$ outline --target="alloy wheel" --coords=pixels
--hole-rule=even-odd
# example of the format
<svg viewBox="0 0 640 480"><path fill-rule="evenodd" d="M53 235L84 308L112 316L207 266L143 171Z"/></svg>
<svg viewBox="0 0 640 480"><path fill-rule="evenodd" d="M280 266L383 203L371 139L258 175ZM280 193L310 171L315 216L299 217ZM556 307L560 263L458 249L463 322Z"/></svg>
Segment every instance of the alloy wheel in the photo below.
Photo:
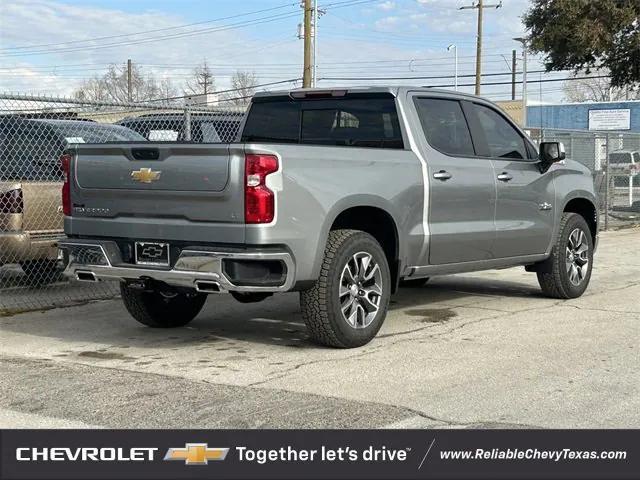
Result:
<svg viewBox="0 0 640 480"><path fill-rule="evenodd" d="M566 267L569 280L573 286L579 286L584 280L588 272L589 266L589 246L586 235L582 229L576 227L569 236L566 248Z"/></svg>
<svg viewBox="0 0 640 480"><path fill-rule="evenodd" d="M349 326L356 329L366 328L373 322L379 310L383 291L382 274L380 267L371 254L362 251L354 254L348 261L343 269L340 280L339 294L342 316Z"/></svg>

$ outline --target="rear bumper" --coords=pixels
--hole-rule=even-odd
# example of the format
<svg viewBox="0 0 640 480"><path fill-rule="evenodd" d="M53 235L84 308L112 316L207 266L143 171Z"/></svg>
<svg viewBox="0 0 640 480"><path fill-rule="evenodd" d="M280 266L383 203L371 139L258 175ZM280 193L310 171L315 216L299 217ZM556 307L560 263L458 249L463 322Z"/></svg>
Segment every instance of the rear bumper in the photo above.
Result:
<svg viewBox="0 0 640 480"><path fill-rule="evenodd" d="M59 242L59 247L64 253L65 275L86 281L107 280L125 281L151 279L175 286L195 289L206 293L235 291L240 292L282 292L290 290L294 286L295 272L295 265L292 255L284 249L260 248L237 250L216 249L211 247L190 247L182 249L178 258L171 268L141 266L123 262L118 245L114 241L102 240L66 239ZM232 279L224 266L234 262L254 262L259 265L281 265L281 275L277 280L258 277L251 279L244 278L242 282Z"/></svg>
<svg viewBox="0 0 640 480"><path fill-rule="evenodd" d="M19 263L25 261L47 259L57 259L57 251L56 244L58 240L64 236L62 233L51 233L39 235L34 235L24 232L0 232L0 265L11 263Z"/></svg>

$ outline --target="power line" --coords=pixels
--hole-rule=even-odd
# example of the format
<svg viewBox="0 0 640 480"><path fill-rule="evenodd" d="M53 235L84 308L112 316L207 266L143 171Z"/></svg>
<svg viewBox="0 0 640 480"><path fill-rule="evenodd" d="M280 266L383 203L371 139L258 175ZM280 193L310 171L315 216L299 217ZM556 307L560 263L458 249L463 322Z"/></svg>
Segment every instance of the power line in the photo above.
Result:
<svg viewBox="0 0 640 480"><path fill-rule="evenodd" d="M301 78L292 78L290 79L260 84L251 86L252 89L268 86L272 86L280 84L296 82L301 80ZM153 102L158 102L176 100L192 97L194 95L182 95L180 96L168 97L155 99L151 100L148 100L144 103ZM237 91L242 90L242 88L232 89L222 90L214 92L216 94L229 93Z"/></svg>
<svg viewBox="0 0 640 480"><path fill-rule="evenodd" d="M243 21L232 24L169 35L150 37L142 39L90 46L34 51L19 53L12 53L0 54L0 57L26 56L47 54L66 53L81 51L93 50L116 47L117 46L124 46L141 44L151 42L190 37L205 34L214 33L272 22L293 17L299 15L297 13L291 13L277 14L250 20Z"/></svg>
<svg viewBox="0 0 640 480"><path fill-rule="evenodd" d="M36 51L5 53L0 53L0 57L26 56L48 54L65 53L109 48L120 46L134 45L151 42L169 40L225 31L268 23L299 16L297 12L289 13L275 14L255 19L243 21L231 24L179 33L146 38L91 46L56 49L48 49ZM328 4L322 8L342 8L374 2L379 0L346 0Z"/></svg>
<svg viewBox="0 0 640 480"><path fill-rule="evenodd" d="M7 51L25 49L29 49L46 47L93 42L101 40L141 35L163 31L173 30L211 23L246 16L277 10L297 5L295 3L288 3L279 6L243 13L213 19L175 26L143 31L127 34L122 34L98 37L80 40L75 40L63 42L11 47L0 49L0 52Z"/></svg>
<svg viewBox="0 0 640 480"><path fill-rule="evenodd" d="M434 77L347 77L323 77L318 80L337 81L352 81L393 80L415 80L434 79ZM610 75L602 75L598 76L571 77L533 80L527 80L527 83L538 83L561 82L590 79L605 78L610 78ZM482 83L482 86L507 85L512 85L511 81L506 82L488 82ZM438 88L444 88L453 87L453 84L442 84L440 85L425 85L425 87ZM469 83L465 84L459 84L458 87L464 87L475 86L475 83ZM517 84L522 84L522 80L514 82ZM454 78L451 76L439 77L442 78ZM545 71L535 73L550 73ZM492 74L486 74L487 76Z"/></svg>
<svg viewBox="0 0 640 480"><path fill-rule="evenodd" d="M341 80L345 81L360 80L420 80L443 79L454 78L453 74L444 76L398 76L390 77L392 76L382 77L322 77L321 80L329 80L336 81ZM500 76L511 75L511 72L496 72L492 73L486 73L481 75L482 77L493 76ZM466 78L475 77L475 74L467 74L463 75L458 75L458 78ZM531 71L527 73L550 73L545 70L539 70L537 71ZM556 73L562 73L565 71L559 71ZM587 77L591 79L596 77ZM516 73L520 74L523 72L518 72Z"/></svg>

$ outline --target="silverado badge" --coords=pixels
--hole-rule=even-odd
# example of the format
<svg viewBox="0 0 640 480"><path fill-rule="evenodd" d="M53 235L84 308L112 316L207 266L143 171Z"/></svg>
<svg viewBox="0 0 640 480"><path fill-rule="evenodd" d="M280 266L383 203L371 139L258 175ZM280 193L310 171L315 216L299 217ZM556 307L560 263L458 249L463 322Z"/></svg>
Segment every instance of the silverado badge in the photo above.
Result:
<svg viewBox="0 0 640 480"><path fill-rule="evenodd" d="M142 168L139 170L135 170L131 172L132 179L138 182L143 183L150 183L159 180L162 171L154 171L150 168Z"/></svg>

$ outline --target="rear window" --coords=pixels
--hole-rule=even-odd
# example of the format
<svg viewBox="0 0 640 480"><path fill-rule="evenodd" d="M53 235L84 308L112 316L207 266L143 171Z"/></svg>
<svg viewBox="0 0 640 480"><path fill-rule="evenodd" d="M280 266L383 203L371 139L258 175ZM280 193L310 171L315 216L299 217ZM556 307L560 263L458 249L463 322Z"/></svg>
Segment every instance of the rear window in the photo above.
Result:
<svg viewBox="0 0 640 480"><path fill-rule="evenodd" d="M393 96L367 96L324 99L294 100L287 97L259 100L252 104L242 136L242 142L281 143L289 143L315 145L402 149L404 146L395 104Z"/></svg>
<svg viewBox="0 0 640 480"><path fill-rule="evenodd" d="M632 158L631 157L631 153L625 152L623 153L610 153L609 158L609 160L610 164L631 163Z"/></svg>

